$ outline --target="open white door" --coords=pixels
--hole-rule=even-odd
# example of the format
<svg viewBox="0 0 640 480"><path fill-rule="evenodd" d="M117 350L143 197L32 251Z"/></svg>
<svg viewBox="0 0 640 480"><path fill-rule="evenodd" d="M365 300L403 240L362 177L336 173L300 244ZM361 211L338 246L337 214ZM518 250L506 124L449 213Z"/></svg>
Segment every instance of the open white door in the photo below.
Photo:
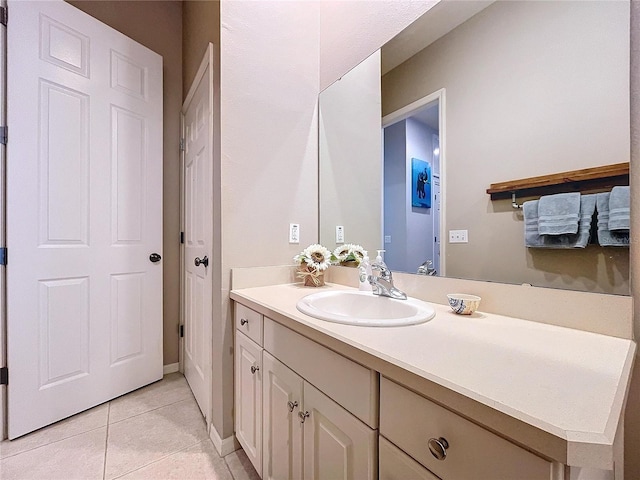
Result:
<svg viewBox="0 0 640 480"><path fill-rule="evenodd" d="M182 113L184 155L183 162L183 173L184 271L184 283L183 311L184 325L183 366L185 376L204 416L208 419L209 415L211 391L212 323L213 267L211 260L213 237L213 152L212 148L213 136L213 47L210 43L184 103Z"/></svg>
<svg viewBox="0 0 640 480"><path fill-rule="evenodd" d="M162 263L150 254L162 254L162 57L61 0L41 2L10 1L8 35L8 123L11 136L7 150L7 240L10 259L7 266L8 346L8 438L14 438L162 378Z"/></svg>

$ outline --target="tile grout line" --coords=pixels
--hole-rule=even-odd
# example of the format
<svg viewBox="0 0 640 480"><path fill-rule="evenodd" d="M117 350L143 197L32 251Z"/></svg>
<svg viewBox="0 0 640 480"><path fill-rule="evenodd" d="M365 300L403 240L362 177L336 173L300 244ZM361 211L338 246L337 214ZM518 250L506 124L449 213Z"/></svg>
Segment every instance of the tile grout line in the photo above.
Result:
<svg viewBox="0 0 640 480"><path fill-rule="evenodd" d="M53 441L50 441L41 445L34 446L31 448L26 449L13 454L8 455L4 457L0 458L0 461L21 455L28 452L31 452L38 449L58 443L87 433L94 432L106 426L107 425L102 425L97 427L91 428L87 430L64 437L58 439ZM42 428L47 428L46 426ZM3 441L8 441L7 439Z"/></svg>
<svg viewBox="0 0 640 480"><path fill-rule="evenodd" d="M113 422L113 425L117 424L124 421L161 409L170 406L183 402L187 400L190 400L190 397L186 397L180 400L150 409L143 412L137 413L128 417L123 418Z"/></svg>
<svg viewBox="0 0 640 480"><path fill-rule="evenodd" d="M230 456L233 452L232 452L222 457L221 457L226 468L229 473L232 480L236 480L236 479L226 458L226 457Z"/></svg>
<svg viewBox="0 0 640 480"><path fill-rule="evenodd" d="M198 442L175 451L168 454L152 461L151 462L121 474L110 480L116 480L137 471L141 470L159 462L163 461L172 456L194 447L195 446L203 443L205 441L198 441Z"/></svg>
<svg viewBox="0 0 640 480"><path fill-rule="evenodd" d="M108 404L107 417L107 421L105 439L104 452L103 471L102 480L105 480L106 476L107 452L108 447L109 429L109 420L110 416L111 400Z"/></svg>

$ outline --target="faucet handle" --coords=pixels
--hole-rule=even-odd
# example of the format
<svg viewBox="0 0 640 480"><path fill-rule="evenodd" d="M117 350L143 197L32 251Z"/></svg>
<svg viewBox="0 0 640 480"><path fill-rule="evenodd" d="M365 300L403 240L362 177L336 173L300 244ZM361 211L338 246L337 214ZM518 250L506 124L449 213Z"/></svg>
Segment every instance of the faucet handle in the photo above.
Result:
<svg viewBox="0 0 640 480"><path fill-rule="evenodd" d="M382 278L390 281L392 277L392 275L391 271L386 264L382 261L380 262L376 262L371 265L371 267L373 271L379 271L380 273L380 277Z"/></svg>

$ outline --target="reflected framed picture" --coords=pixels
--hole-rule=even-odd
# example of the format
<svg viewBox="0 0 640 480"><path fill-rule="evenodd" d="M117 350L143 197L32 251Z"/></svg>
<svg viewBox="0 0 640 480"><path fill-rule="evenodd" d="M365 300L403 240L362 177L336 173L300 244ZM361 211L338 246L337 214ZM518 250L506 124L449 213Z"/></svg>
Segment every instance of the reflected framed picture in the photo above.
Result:
<svg viewBox="0 0 640 480"><path fill-rule="evenodd" d="M412 180L411 184L412 192L412 207L423 208L431 208L431 168L430 163L416 158L411 159Z"/></svg>

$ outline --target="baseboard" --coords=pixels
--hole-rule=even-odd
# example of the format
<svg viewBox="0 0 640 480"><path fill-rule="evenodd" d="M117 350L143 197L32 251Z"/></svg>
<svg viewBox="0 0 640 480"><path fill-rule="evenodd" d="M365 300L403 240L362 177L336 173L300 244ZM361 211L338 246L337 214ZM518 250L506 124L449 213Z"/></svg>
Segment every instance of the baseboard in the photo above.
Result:
<svg viewBox="0 0 640 480"><path fill-rule="evenodd" d="M179 371L179 363L174 363L172 364L164 365L163 368L163 375L168 375L166 374L174 373Z"/></svg>
<svg viewBox="0 0 640 480"><path fill-rule="evenodd" d="M235 435L222 439L213 425L210 425L210 438L219 455L223 457L241 448L235 436Z"/></svg>

